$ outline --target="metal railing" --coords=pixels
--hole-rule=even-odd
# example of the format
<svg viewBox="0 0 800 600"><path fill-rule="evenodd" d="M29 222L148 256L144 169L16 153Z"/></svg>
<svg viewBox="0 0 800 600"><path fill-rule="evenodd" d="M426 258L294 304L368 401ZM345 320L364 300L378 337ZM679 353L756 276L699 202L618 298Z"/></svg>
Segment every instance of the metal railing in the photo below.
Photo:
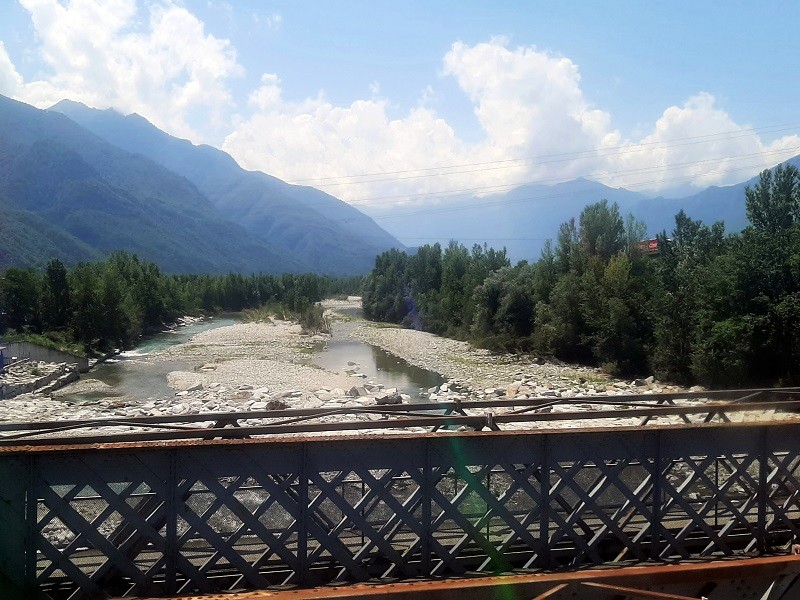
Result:
<svg viewBox="0 0 800 600"><path fill-rule="evenodd" d="M666 561L787 553L800 528L798 423L733 423L594 430L503 431L337 438L315 437L120 443L108 445L4 446L0 451L0 595L6 600L161 596L276 587L550 570L613 564L660 564Z"/></svg>
<svg viewBox="0 0 800 600"><path fill-rule="evenodd" d="M647 426L668 419L682 423L701 422L730 422L733 415L771 410L789 416L800 413L800 388L776 388L665 393L649 395L593 396L557 398L524 398L401 404L389 406L344 406L340 408L315 408L216 413L22 422L0 422L0 446L24 446L33 444L64 445L190 439L243 439L256 436L278 436L423 428L430 431L449 430L498 430L527 427L549 427L558 422L583 421L594 427L618 427L621 420L630 425Z"/></svg>

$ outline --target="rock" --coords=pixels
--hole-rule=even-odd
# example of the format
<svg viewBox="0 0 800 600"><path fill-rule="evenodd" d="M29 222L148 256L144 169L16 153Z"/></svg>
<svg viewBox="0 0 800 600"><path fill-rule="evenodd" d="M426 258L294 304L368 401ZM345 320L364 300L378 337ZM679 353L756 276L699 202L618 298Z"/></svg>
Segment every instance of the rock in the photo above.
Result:
<svg viewBox="0 0 800 600"><path fill-rule="evenodd" d="M536 357L533 361L534 364L539 365L544 365L545 363L545 359L541 357Z"/></svg>
<svg viewBox="0 0 800 600"><path fill-rule="evenodd" d="M394 392L378 397L377 396L375 400L377 405L390 405L401 404L403 400L401 395L395 391Z"/></svg>
<svg viewBox="0 0 800 600"><path fill-rule="evenodd" d="M635 379L631 384L632 386L637 387L644 387L648 384L647 383L644 379Z"/></svg>
<svg viewBox="0 0 800 600"><path fill-rule="evenodd" d="M238 386L238 388L236 388L240 391L247 390L253 390L253 386L252 385L245 384Z"/></svg>
<svg viewBox="0 0 800 600"><path fill-rule="evenodd" d="M266 402L260 401L262 402L255 402L250 405L250 410L255 411L259 411L266 410L267 406L267 402Z"/></svg>
<svg viewBox="0 0 800 600"><path fill-rule="evenodd" d="M349 397L356 398L362 395L357 387L353 386L347 391L345 395Z"/></svg>
<svg viewBox="0 0 800 600"><path fill-rule="evenodd" d="M701 392L706 391L704 387L697 385L689 388L689 392Z"/></svg>
<svg viewBox="0 0 800 600"><path fill-rule="evenodd" d="M203 384L199 382L191 386L186 389L187 392L199 391L203 389Z"/></svg>
<svg viewBox="0 0 800 600"><path fill-rule="evenodd" d="M314 395L320 400L324 402L328 402L334 398L334 394L328 391L324 390L318 390Z"/></svg>
<svg viewBox="0 0 800 600"><path fill-rule="evenodd" d="M646 384L651 385L655 383L655 379L654 376L651 375L644 380Z"/></svg>
<svg viewBox="0 0 800 600"><path fill-rule="evenodd" d="M266 410L282 410L288 408L288 404L283 400L279 398L270 400L265 406Z"/></svg>
<svg viewBox="0 0 800 600"><path fill-rule="evenodd" d="M170 387L178 391L185 391L194 386L201 384L201 380L196 373L181 371L174 371L167 374L167 381Z"/></svg>
<svg viewBox="0 0 800 600"><path fill-rule="evenodd" d="M355 365L359 364L353 361L349 361L348 360L347 365L352 367L353 366L357 366Z"/></svg>

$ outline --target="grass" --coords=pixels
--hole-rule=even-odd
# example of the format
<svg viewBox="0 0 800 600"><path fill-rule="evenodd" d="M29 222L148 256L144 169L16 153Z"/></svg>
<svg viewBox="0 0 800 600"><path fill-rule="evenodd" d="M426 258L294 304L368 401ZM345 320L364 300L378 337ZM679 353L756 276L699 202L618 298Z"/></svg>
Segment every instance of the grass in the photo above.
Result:
<svg viewBox="0 0 800 600"><path fill-rule="evenodd" d="M60 332L48 332L44 334L22 333L6 334L3 339L8 342L26 342L36 344L44 347L82 357L86 357L87 353L83 345L68 339Z"/></svg>
<svg viewBox="0 0 800 600"><path fill-rule="evenodd" d="M380 329L404 329L401 325L392 323L384 322L380 322L368 321L371 325L373 327Z"/></svg>

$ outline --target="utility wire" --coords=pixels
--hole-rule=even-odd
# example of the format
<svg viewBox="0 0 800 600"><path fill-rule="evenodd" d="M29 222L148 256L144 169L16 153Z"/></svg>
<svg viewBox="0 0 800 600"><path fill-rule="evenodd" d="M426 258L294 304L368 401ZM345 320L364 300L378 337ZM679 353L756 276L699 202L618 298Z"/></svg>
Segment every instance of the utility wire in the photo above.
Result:
<svg viewBox="0 0 800 600"><path fill-rule="evenodd" d="M627 175L656 173L668 171L679 167L694 166L756 156L766 157L800 151L800 146L795 146L778 150L712 158L664 165L634 168L630 169L573 176L531 180L506 184L497 184L488 186L412 194L401 194L361 198L349 201L349 205L357 205L374 206L384 204L394 204L394 202L382 202L387 200L406 199L411 200L426 197L443 197L463 195L469 193L494 191L498 193L502 191L530 185L551 185L575 180L581 178L611 179ZM655 180L651 183L658 183L660 180Z"/></svg>
<svg viewBox="0 0 800 600"><path fill-rule="evenodd" d="M423 168L326 177L299 179L292 181L296 184L316 184L315 187L367 183L446 175L524 166L524 164L508 164L534 161L544 159L551 159L539 164L548 164L573 160L602 157L638 152L729 140L750 136L754 133L776 133L796 129L800 122L789 123L758 128L752 128L665 140L562 153L547 154L517 158ZM372 179L364 181L351 181L355 179L370 177L382 177L388 175L409 175L405 177L395 177L384 179ZM444 173L434 172L445 170L484 166L488 168ZM334 180L347 180L338 182ZM328 181L332 183L320 183Z"/></svg>

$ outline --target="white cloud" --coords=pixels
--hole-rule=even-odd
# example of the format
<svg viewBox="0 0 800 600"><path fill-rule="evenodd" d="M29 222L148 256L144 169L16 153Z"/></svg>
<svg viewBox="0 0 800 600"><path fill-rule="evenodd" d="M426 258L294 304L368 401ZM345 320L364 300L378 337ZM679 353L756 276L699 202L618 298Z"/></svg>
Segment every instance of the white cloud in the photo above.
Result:
<svg viewBox="0 0 800 600"><path fill-rule="evenodd" d="M484 169L464 167L444 170L445 175L430 176L431 168L473 164L598 147L608 137L609 115L592 107L582 95L578 70L572 61L530 48L507 49L505 40L498 39L471 47L456 42L444 58L444 75L453 75L475 106L475 111L486 137L477 144L466 144L443 118L426 106L433 90L423 92L419 105L397 120L389 117L387 99L356 100L348 106L334 106L322 96L300 102L283 101L278 78L269 74L250 98L255 111L228 136L223 147L249 168L263 170L292 181L419 169L422 177L414 178L412 172L393 177L346 178L350 185L325 186L327 190L349 200L367 197L423 193L498 185L512 185L537 176L574 177L583 166L568 162Z"/></svg>
<svg viewBox="0 0 800 600"><path fill-rule="evenodd" d="M14 96L23 85L23 78L17 71L6 51L4 43L0 39L0 94L8 96Z"/></svg>
<svg viewBox="0 0 800 600"><path fill-rule="evenodd" d="M598 176L604 183L658 192L687 183L698 189L711 185L723 185L738 182L761 170L800 153L800 138L796 135L785 136L769 144L763 143L757 131L745 125L737 124L726 111L716 107L714 97L707 93L700 93L688 99L682 106L671 106L664 111L651 132L636 143L625 142L619 152L614 152L609 158L608 172L619 173L610 177Z"/></svg>
<svg viewBox="0 0 800 600"><path fill-rule="evenodd" d="M349 201L479 188L484 194L500 191L527 181L555 182L581 176L594 178L608 184L655 192L688 185L696 187L737 182L800 152L800 138L792 135L764 145L757 132L738 124L706 93L700 93L679 106L668 107L651 131L638 140L627 140L613 128L610 114L592 105L582 91L578 66L567 58L530 47L510 48L507 39L498 38L472 46L457 41L443 59L442 76L452 76L471 102L484 135L481 141L467 144L448 123L429 107L430 88L423 93L418 105L401 118L389 118L389 100L378 98L374 88L371 99L354 100L349 106L335 106L322 95L298 103L283 100L278 76L266 75L251 96L252 115L239 121L223 146L248 168L263 170L290 181L307 181ZM385 176L357 177L353 175L386 172ZM373 207L386 206L386 200L376 200Z"/></svg>
<svg viewBox="0 0 800 600"><path fill-rule="evenodd" d="M69 98L99 108L114 107L124 112L138 112L169 132L199 140L201 127L226 125L233 102L226 85L226 79L243 73L230 42L205 33L203 23L184 8L168 3L151 5L143 23L134 0L72 0L65 5L55 0L19 0L31 15L42 57L53 76L19 85L15 97L40 107L47 107L63 98Z"/></svg>

